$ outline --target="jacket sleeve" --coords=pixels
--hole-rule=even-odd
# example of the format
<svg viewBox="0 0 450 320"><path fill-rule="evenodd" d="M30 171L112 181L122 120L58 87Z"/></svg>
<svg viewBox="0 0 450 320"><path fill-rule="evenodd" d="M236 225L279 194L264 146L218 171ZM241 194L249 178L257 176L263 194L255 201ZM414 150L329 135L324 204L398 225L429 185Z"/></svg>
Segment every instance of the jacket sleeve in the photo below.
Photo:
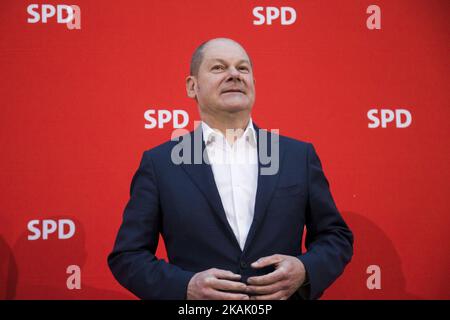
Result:
<svg viewBox="0 0 450 320"><path fill-rule="evenodd" d="M178 300L186 298L187 286L194 273L185 271L176 266L156 257L155 253L157 248L161 223L161 216L157 183L150 152L146 151L143 155L138 169L131 180L130 197L123 214L123 220L117 235L113 250L108 257L108 265L114 276L120 284L141 299L169 299Z"/></svg>
<svg viewBox="0 0 450 320"><path fill-rule="evenodd" d="M324 174L320 160L316 153L312 144L308 144L308 158L307 162L308 170L308 201L306 213L306 237L305 246L308 251L298 257L303 263L307 271L309 282L307 286L302 288L303 297L307 299L317 299L322 295L324 290L330 286L342 273L345 267L350 261L353 254L353 234L344 221L337 208L331 195L328 182Z"/></svg>

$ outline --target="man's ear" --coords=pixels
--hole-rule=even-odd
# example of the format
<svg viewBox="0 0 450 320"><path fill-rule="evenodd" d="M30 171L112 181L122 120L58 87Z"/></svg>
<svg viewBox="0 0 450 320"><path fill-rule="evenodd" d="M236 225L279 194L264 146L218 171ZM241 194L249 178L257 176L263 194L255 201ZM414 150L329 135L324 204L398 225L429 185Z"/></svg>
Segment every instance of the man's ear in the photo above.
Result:
<svg viewBox="0 0 450 320"><path fill-rule="evenodd" d="M186 79L186 89L188 97L192 98L196 98L196 95L195 88L197 85L196 79L195 77L190 75Z"/></svg>

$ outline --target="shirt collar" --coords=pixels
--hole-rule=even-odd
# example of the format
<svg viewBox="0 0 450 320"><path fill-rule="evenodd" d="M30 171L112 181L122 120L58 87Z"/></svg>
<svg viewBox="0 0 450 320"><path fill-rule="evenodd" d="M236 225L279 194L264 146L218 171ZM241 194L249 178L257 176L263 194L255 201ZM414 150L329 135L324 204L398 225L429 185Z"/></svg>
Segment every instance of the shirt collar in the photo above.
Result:
<svg viewBox="0 0 450 320"><path fill-rule="evenodd" d="M217 138L216 137L224 138L224 135L218 129L214 129L209 126L206 122L202 121L201 123L203 134L203 138L205 145L209 145L209 144L214 142ZM241 138L244 137L252 146L256 146L256 132L253 125L252 119L250 118L246 128Z"/></svg>

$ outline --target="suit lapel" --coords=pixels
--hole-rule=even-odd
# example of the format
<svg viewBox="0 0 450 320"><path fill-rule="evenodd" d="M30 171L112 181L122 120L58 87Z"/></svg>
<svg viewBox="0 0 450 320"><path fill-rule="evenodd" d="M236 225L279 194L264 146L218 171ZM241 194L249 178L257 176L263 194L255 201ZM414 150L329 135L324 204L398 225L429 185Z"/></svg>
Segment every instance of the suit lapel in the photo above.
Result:
<svg viewBox="0 0 450 320"><path fill-rule="evenodd" d="M195 143L201 144L201 157L204 152L206 157L205 147L201 125L200 125L190 134L191 144L191 164L182 163L181 166L197 187L203 194L220 221L224 226L229 237L240 250L239 244L228 222L214 178L211 166L202 159L200 164L196 164L200 158L198 154L195 159ZM265 216L273 192L278 182L279 174L279 170L276 174L270 175L262 175L260 171L264 168L270 167L271 163L266 164L261 161L261 147L260 143L266 142L267 150L266 155L270 155L273 159L271 144L272 134L265 132L267 139L262 139L261 130L254 124L257 139L258 155L258 174L257 189L255 201L254 217L246 241L243 252L246 252ZM281 167L284 152L278 143L279 157L279 167Z"/></svg>
<svg viewBox="0 0 450 320"><path fill-rule="evenodd" d="M204 152L206 157L205 146L201 125L199 125L194 132L191 132L191 163L189 164L182 163L181 166L185 171L194 183L203 194L218 218L225 228L229 236L238 248L240 249L239 244L228 222L214 178L211 166L202 159L199 164L200 156L198 153L195 159L194 153L196 152L194 144L197 143L202 145L201 149L201 155L202 157ZM198 147L197 154L200 150Z"/></svg>
<svg viewBox="0 0 450 320"><path fill-rule="evenodd" d="M244 248L244 253L247 251L261 223L264 219L273 192L278 182L279 175L279 171L275 174L271 175L261 175L261 169L270 167L271 163L266 164L262 163L261 155L264 155L265 151L260 149L264 143L267 147L267 151L266 156L271 154L272 160L275 154L272 154L271 139L273 139L273 135L259 128L254 124L255 131L256 131L258 151L258 178L253 221L248 234ZM279 153L279 168L280 169L283 157L283 151L280 147L279 142L277 140ZM265 139L261 134L266 134L267 139Z"/></svg>

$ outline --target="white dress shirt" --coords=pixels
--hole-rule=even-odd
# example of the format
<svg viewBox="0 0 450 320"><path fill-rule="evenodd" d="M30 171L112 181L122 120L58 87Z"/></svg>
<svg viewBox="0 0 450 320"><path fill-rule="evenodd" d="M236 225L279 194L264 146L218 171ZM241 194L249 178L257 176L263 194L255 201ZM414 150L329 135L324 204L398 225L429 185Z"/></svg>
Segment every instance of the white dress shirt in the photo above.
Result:
<svg viewBox="0 0 450 320"><path fill-rule="evenodd" d="M257 144L255 131L251 118L241 137L235 139L231 146L223 134L219 130L213 129L204 122L202 122L203 137L206 147L208 157L226 216L240 246L241 250L243 250L251 224L253 220L258 176L258 165Z"/></svg>

